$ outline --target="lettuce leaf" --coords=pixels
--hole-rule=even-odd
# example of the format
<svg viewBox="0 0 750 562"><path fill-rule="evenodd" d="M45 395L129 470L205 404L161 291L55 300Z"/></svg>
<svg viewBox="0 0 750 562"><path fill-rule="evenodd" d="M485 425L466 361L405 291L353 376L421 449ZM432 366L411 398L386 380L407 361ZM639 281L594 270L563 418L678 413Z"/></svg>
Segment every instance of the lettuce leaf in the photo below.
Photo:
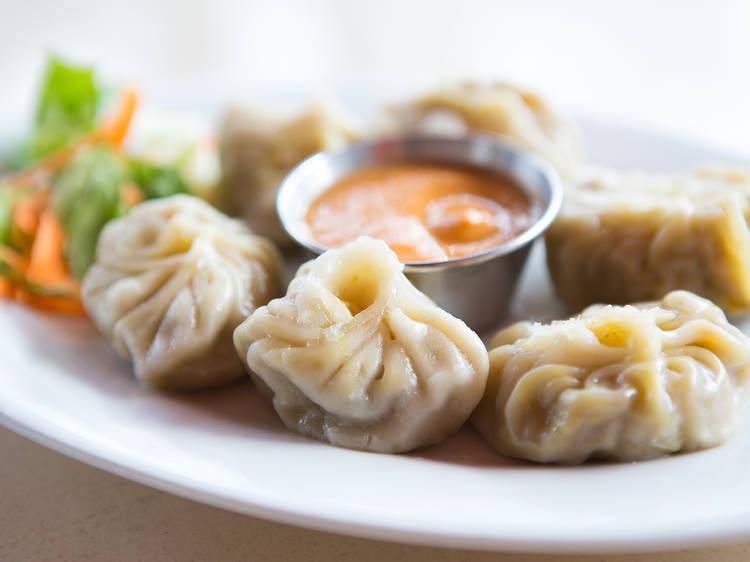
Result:
<svg viewBox="0 0 750 562"><path fill-rule="evenodd" d="M173 195L179 193L185 193L189 192L189 187L182 178L177 169L173 167L160 166L151 164L141 160L132 159L130 162L130 168L134 182L138 185L148 199Z"/></svg>
<svg viewBox="0 0 750 562"><path fill-rule="evenodd" d="M129 175L126 163L109 147L97 147L79 153L56 179L53 185L53 205L64 226L66 237L66 256L71 273L76 278L81 278L94 260L98 236L105 223L128 212L128 207L123 199L121 190L123 183L129 179Z"/></svg>
<svg viewBox="0 0 750 562"><path fill-rule="evenodd" d="M100 93L96 83L93 69L88 67L77 67L69 64L57 57L50 57L38 99L33 130L25 148L30 160L35 161L82 137L94 129Z"/></svg>
<svg viewBox="0 0 750 562"><path fill-rule="evenodd" d="M11 187L1 182L0 183L0 245L10 245L12 240L12 219L13 207L15 198Z"/></svg>

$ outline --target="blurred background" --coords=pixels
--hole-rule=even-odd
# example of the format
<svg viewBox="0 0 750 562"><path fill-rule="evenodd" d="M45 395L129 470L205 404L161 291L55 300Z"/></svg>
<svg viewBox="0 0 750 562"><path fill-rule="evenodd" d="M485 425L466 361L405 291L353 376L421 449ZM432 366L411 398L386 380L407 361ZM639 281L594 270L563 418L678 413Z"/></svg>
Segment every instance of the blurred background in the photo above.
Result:
<svg viewBox="0 0 750 562"><path fill-rule="evenodd" d="M87 1L0 0L0 122L9 123L29 109L47 52L54 51L74 61L94 63L104 76L179 95L200 83L200 95L230 96L237 84L284 84L313 90L340 81L362 81L375 91L389 82L417 87L460 78L507 79L532 87L566 107L625 123L697 138L750 157L750 3L737 0L714 2L632 0L618 3L583 0L558 1L402 0L355 1L339 0L282 0L266 1L212 0L131 0L127 2Z"/></svg>

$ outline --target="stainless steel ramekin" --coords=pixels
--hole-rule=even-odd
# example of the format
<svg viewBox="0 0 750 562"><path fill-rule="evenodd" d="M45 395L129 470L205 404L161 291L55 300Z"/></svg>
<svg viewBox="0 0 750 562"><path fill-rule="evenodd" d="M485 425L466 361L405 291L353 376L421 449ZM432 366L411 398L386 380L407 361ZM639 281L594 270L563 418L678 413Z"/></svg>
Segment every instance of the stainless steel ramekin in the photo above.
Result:
<svg viewBox="0 0 750 562"><path fill-rule="evenodd" d="M537 156L488 135L473 134L457 138L426 136L409 136L352 145L341 150L320 152L306 159L290 172L281 184L277 200L277 208L282 224L293 239L317 255L327 250L314 240L305 219L309 207L316 198L340 179L365 166L401 162L426 162L470 165L503 174L513 180L530 198L536 214L536 220L529 229L505 243L481 254L435 262L405 263L405 272L415 286L432 298L437 304L479 332L496 326L505 314L531 245L550 225L558 213L562 202L563 190L558 174L551 166Z"/></svg>

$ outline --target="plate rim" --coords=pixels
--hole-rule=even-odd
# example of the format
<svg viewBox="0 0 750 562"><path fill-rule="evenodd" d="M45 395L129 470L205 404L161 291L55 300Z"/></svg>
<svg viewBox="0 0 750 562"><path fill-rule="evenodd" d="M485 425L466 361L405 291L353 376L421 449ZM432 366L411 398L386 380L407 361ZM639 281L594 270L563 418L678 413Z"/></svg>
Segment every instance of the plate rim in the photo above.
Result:
<svg viewBox="0 0 750 562"><path fill-rule="evenodd" d="M622 554L690 550L742 543L750 538L750 521L717 531L691 530L688 536L678 531L651 537L622 536L618 538L605 537L600 540L584 540L574 537L570 540L528 538L472 536L462 533L452 535L411 530L389 525L356 523L325 515L311 515L274 507L259 501L252 503L234 500L220 492L191 487L188 482L158 476L159 469L151 471L115 461L91 449L78 446L54 431L45 431L33 427L33 423L8 413L4 401L0 400L0 425L46 448L85 464L139 484L189 500L234 512L304 529L358 538L423 546L495 552L551 554Z"/></svg>

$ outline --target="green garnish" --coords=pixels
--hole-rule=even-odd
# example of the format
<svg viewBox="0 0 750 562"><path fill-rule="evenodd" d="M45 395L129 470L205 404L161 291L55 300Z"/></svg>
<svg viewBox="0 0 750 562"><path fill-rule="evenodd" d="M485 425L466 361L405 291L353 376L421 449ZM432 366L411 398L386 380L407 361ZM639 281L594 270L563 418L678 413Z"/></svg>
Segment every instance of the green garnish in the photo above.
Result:
<svg viewBox="0 0 750 562"><path fill-rule="evenodd" d="M139 187L147 198L165 197L179 193L185 193L189 192L189 188L175 167L163 167L147 163L141 160L131 160L130 165L133 180Z"/></svg>
<svg viewBox="0 0 750 562"><path fill-rule="evenodd" d="M124 214L128 208L123 199L121 189L123 184L129 177L125 162L108 147L98 147L79 153L60 174L53 184L53 205L63 224L66 236L66 256L71 273L76 278L81 278L94 260L96 244L99 233L106 222Z"/></svg>
<svg viewBox="0 0 750 562"><path fill-rule="evenodd" d="M13 208L15 197L9 185L0 182L0 245L11 245L12 241L12 222Z"/></svg>
<svg viewBox="0 0 750 562"><path fill-rule="evenodd" d="M94 130L98 103L100 95L94 79L93 68L73 66L56 57L50 57L39 96L32 133L28 141L26 151L30 160L35 161L65 146Z"/></svg>

